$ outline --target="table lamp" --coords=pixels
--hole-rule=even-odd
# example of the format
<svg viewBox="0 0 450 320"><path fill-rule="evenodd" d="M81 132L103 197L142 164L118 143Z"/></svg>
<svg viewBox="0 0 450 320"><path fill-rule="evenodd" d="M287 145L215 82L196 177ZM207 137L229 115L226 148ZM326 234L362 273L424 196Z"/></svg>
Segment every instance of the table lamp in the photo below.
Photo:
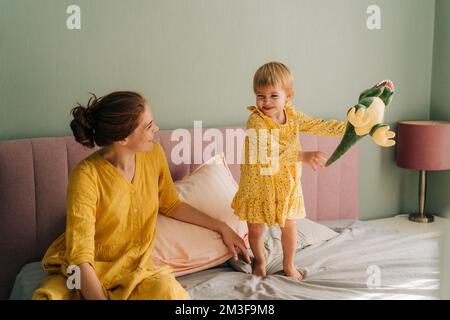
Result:
<svg viewBox="0 0 450 320"><path fill-rule="evenodd" d="M397 162L398 166L409 169L419 170L419 213L413 213L409 215L409 220L421 223L429 223L434 221L433 215L429 213L425 213L426 191L426 183L427 171L431 171L446 170L450 169L450 122L446 121L399 121L397 128Z"/></svg>

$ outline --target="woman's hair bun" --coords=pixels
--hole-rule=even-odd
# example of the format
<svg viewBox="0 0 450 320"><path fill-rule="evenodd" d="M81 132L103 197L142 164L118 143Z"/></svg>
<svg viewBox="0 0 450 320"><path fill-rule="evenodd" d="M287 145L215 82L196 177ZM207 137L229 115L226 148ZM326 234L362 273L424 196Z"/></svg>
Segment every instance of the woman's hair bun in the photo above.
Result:
<svg viewBox="0 0 450 320"><path fill-rule="evenodd" d="M95 135L93 119L89 109L79 104L71 110L71 112L73 119L70 124L72 130L76 141L92 149L95 145L94 140L94 135Z"/></svg>
<svg viewBox="0 0 450 320"><path fill-rule="evenodd" d="M73 118L70 125L76 141L85 146L92 148L96 146L102 147L111 145L116 141L121 141L127 137L138 127L141 120L141 116L145 109L146 101L144 97L138 93L130 91L116 91L102 97L97 98L95 94L91 93L91 97L85 107L79 103L70 111Z"/></svg>

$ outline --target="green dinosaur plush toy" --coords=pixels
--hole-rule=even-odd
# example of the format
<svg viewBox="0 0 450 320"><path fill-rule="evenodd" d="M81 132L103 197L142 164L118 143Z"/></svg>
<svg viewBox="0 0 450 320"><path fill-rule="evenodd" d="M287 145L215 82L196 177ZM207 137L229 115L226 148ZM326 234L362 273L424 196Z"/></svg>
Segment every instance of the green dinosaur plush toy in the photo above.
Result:
<svg viewBox="0 0 450 320"><path fill-rule="evenodd" d="M344 135L340 143L325 165L328 166L332 164L348 151L352 146L362 138L369 134L371 135L375 143L383 147L389 147L395 145L394 137L395 133L389 130L389 126L383 123L385 107L389 106L394 93L394 86L392 82L388 80L384 80L373 87L364 91L360 96L358 104L350 109L347 114L348 122Z"/></svg>

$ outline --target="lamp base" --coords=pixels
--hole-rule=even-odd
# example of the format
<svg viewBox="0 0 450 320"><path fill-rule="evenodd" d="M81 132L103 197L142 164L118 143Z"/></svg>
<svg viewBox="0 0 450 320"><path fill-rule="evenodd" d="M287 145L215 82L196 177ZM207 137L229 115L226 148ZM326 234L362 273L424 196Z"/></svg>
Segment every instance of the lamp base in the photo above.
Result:
<svg viewBox="0 0 450 320"><path fill-rule="evenodd" d="M414 214L410 214L409 216L409 220L414 222L421 223L430 223L434 222L434 217L433 215L424 213L422 216L420 213L416 213Z"/></svg>

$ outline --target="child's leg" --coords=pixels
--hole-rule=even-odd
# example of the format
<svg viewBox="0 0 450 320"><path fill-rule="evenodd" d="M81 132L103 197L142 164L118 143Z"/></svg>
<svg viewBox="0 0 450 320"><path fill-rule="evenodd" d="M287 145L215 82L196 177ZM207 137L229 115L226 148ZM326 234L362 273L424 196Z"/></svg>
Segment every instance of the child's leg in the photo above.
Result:
<svg viewBox="0 0 450 320"><path fill-rule="evenodd" d="M265 223L249 223L247 222L249 233L248 235L250 246L252 250L255 260L253 264L253 268L252 273L258 276L266 276L266 264L264 244L264 231Z"/></svg>
<svg viewBox="0 0 450 320"><path fill-rule="evenodd" d="M303 280L303 277L296 268L294 264L294 258L296 249L297 241L297 235L296 220L286 220L284 227L281 227L281 231L282 235L281 239L283 251L283 265L284 271L287 275L295 278L299 280Z"/></svg>

